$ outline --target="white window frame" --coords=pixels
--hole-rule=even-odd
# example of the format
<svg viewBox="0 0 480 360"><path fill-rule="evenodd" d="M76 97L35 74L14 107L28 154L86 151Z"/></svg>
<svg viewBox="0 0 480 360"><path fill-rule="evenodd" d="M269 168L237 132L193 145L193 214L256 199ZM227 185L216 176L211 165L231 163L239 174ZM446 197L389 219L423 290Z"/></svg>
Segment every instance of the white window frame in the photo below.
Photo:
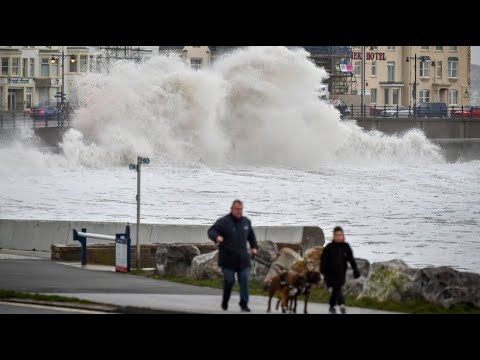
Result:
<svg viewBox="0 0 480 360"><path fill-rule="evenodd" d="M452 52L457 52L457 46L449 46L449 51Z"/></svg>
<svg viewBox="0 0 480 360"><path fill-rule="evenodd" d="M2 56L0 65L1 67L1 71L0 69L1 74L0 75L3 75L8 76L9 74L9 66L10 62L9 57L3 57ZM4 62L5 58L7 61L6 60L6 65L5 67Z"/></svg>
<svg viewBox="0 0 480 360"><path fill-rule="evenodd" d="M429 46L421 46L421 51L428 51L429 50Z"/></svg>
<svg viewBox="0 0 480 360"><path fill-rule="evenodd" d="M377 88L372 88L371 91L371 103L372 103L376 104L377 102L378 93L377 92Z"/></svg>
<svg viewBox="0 0 480 360"><path fill-rule="evenodd" d="M443 75L443 62L441 61L437 61L436 64L436 76L438 79L442 79Z"/></svg>
<svg viewBox="0 0 480 360"><path fill-rule="evenodd" d="M41 67L40 69L41 71L40 73L42 77L49 77L50 75L50 59L48 58L41 58L41 63L40 61ZM47 73L45 76L44 72L44 69L47 69Z"/></svg>
<svg viewBox="0 0 480 360"><path fill-rule="evenodd" d="M35 77L35 58L29 58L29 76L31 77Z"/></svg>
<svg viewBox="0 0 480 360"><path fill-rule="evenodd" d="M400 93L399 89L392 89L392 104L395 105L399 105L400 97ZM395 95L396 93L396 97Z"/></svg>
<svg viewBox="0 0 480 360"><path fill-rule="evenodd" d="M420 90L419 95L419 101L422 103L429 103L430 101L430 90L423 89L425 90Z"/></svg>
<svg viewBox="0 0 480 360"><path fill-rule="evenodd" d="M430 68L431 64L430 60L425 60L427 61L420 61L420 78L429 78L430 76Z"/></svg>
<svg viewBox="0 0 480 360"><path fill-rule="evenodd" d="M361 61L355 61L354 66L354 73L356 76L360 76L361 74Z"/></svg>
<svg viewBox="0 0 480 360"><path fill-rule="evenodd" d="M202 69L203 65L203 59L201 58L191 58L190 61L191 68L195 70L199 70Z"/></svg>
<svg viewBox="0 0 480 360"><path fill-rule="evenodd" d="M387 46L387 50L395 50L395 46Z"/></svg>
<svg viewBox="0 0 480 360"><path fill-rule="evenodd" d="M385 105L389 105L390 97L390 93L389 88L384 88L384 103Z"/></svg>
<svg viewBox="0 0 480 360"><path fill-rule="evenodd" d="M442 52L443 52L443 46L435 46L435 51Z"/></svg>
<svg viewBox="0 0 480 360"><path fill-rule="evenodd" d="M28 58L22 58L22 77L28 77Z"/></svg>
<svg viewBox="0 0 480 360"><path fill-rule="evenodd" d="M376 77L377 75L377 63L376 61L372 61L371 66L371 75L372 77Z"/></svg>
<svg viewBox="0 0 480 360"><path fill-rule="evenodd" d="M79 56L80 68L80 72L87 72L88 66L88 55L81 55Z"/></svg>
<svg viewBox="0 0 480 360"><path fill-rule="evenodd" d="M458 93L460 93L456 90L449 90L448 95L449 99L449 105L458 105Z"/></svg>
<svg viewBox="0 0 480 360"><path fill-rule="evenodd" d="M395 80L395 63L394 61L391 61L387 62L387 81L390 82L394 82ZM393 70L391 73L390 69L393 68ZM393 76L390 76L391 75Z"/></svg>
<svg viewBox="0 0 480 360"><path fill-rule="evenodd" d="M448 63L448 76L450 79L454 79L458 78L458 61L456 60L449 60Z"/></svg>
<svg viewBox="0 0 480 360"><path fill-rule="evenodd" d="M11 75L14 76L20 76L20 58L18 57L12 57L11 60ZM16 69L16 71L13 70Z"/></svg>

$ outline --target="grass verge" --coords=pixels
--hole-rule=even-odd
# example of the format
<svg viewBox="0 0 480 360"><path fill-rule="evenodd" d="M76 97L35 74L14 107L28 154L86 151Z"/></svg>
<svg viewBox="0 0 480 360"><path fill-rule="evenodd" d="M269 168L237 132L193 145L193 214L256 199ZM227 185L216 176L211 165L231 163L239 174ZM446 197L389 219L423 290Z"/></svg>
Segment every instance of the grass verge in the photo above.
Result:
<svg viewBox="0 0 480 360"><path fill-rule="evenodd" d="M40 301L44 301L64 303L89 304L94 304L93 302L86 300L82 300L77 298L73 298L54 295L46 295L31 293L26 293L14 291L12 290L0 289L0 300L15 299L23 299Z"/></svg>
<svg viewBox="0 0 480 360"><path fill-rule="evenodd" d="M368 298L357 299L351 296L346 296L346 306L388 311L415 314L480 314L480 310L466 305L456 305L449 308L445 308L441 306L426 302L420 299L416 299L400 302L388 301L384 302L380 302L374 299ZM135 271L131 274L145 276L156 279L191 285L221 289L222 287L222 281L218 279L204 280L196 280L186 277L179 277L165 276L161 277L150 272L148 273ZM328 303L330 293L324 290L318 288L313 290L310 296L310 302L315 303ZM267 292L263 289L263 285L256 281L250 281L250 295L268 296ZM238 283L233 290L239 291Z"/></svg>

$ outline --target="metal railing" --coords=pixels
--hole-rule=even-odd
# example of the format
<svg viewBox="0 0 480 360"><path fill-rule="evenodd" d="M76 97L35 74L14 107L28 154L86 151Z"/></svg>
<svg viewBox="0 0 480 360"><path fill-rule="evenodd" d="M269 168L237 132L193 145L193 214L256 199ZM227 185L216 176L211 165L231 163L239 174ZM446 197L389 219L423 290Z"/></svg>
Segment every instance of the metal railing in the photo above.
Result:
<svg viewBox="0 0 480 360"><path fill-rule="evenodd" d="M63 113L59 113L52 115L36 116L29 113L31 112L0 112L0 129L14 129L18 127L44 128L47 127L66 127L70 126L71 120L70 113L67 112Z"/></svg>
<svg viewBox="0 0 480 360"><path fill-rule="evenodd" d="M452 106L440 108L420 107L415 108L397 105L393 106L383 105L385 106L372 106L364 105L362 110L361 105L336 106L343 119L368 117L369 118L390 118L405 119L428 118L462 119L467 118L476 119L480 119L480 107L460 106Z"/></svg>

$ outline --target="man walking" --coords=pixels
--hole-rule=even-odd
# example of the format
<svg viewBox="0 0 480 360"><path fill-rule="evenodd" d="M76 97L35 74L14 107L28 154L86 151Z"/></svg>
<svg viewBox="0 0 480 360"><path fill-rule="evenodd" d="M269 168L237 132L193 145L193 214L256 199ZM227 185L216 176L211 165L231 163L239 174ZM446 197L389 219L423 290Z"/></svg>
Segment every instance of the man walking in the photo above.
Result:
<svg viewBox="0 0 480 360"><path fill-rule="evenodd" d="M249 279L251 264L249 251L247 248L247 241L250 246L250 253L255 255L258 249L256 238L249 219L243 216L243 203L239 200L235 200L232 205L230 214L219 219L208 231L208 237L218 245L219 251L219 265L223 272L224 278L222 309L227 311L232 289L235 282L235 275L236 273L240 287L240 303L241 311L246 312L251 312L248 307L249 293Z"/></svg>

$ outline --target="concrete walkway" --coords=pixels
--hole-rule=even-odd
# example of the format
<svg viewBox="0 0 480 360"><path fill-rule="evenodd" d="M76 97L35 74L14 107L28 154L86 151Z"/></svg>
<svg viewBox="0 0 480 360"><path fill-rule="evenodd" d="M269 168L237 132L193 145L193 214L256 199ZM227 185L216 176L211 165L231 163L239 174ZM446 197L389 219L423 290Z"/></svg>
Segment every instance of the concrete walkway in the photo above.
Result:
<svg viewBox="0 0 480 360"><path fill-rule="evenodd" d="M230 302L229 310L225 312L220 309L221 293L219 289L207 288L151 279L133 275L116 273L111 271L111 267L105 267L94 266L84 269L77 266L66 265L49 261L40 261L27 256L1 253L0 258L0 288L26 292L52 294L78 298L96 302L120 306L126 306L163 311L187 313L214 314L242 314L238 305L239 299L238 293L234 293ZM268 298L261 296L252 296L249 304L253 314L265 314ZM308 308L310 314L327 314L328 305L310 303ZM367 309L349 308L349 314L384 314L388 312ZM299 302L298 307L299 313L303 313L303 302ZM271 304L275 306L275 299ZM273 310L274 314L281 314Z"/></svg>

